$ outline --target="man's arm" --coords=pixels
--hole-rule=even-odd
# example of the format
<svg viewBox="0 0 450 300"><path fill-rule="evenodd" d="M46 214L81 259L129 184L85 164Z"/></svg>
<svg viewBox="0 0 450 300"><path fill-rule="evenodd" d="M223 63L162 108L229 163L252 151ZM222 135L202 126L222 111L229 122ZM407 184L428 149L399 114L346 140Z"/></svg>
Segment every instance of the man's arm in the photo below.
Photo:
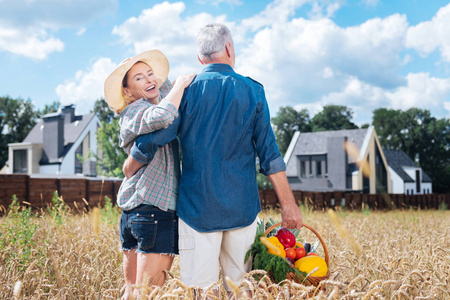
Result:
<svg viewBox="0 0 450 300"><path fill-rule="evenodd" d="M180 123L180 117L178 117L173 123L166 128L159 130L143 135L139 136L136 140L131 150L130 155L125 162L122 170L127 179L134 175L144 164L148 164L153 158L158 148L163 146L167 144L176 138L178 134L178 130Z"/></svg>
<svg viewBox="0 0 450 300"><path fill-rule="evenodd" d="M295 228L300 229L302 226L302 214L296 203L285 173L286 166L277 146L275 136L271 127L269 110L263 89L260 95L262 99L257 108L254 135L253 137L260 162L260 172L268 177L274 188L280 203L283 226L289 228Z"/></svg>
<svg viewBox="0 0 450 300"><path fill-rule="evenodd" d="M281 208L281 214L284 227L291 228L295 228L300 229L302 226L302 214L299 208L296 203L292 192L287 179L285 171L281 171L267 176L269 180L272 184L279 200Z"/></svg>

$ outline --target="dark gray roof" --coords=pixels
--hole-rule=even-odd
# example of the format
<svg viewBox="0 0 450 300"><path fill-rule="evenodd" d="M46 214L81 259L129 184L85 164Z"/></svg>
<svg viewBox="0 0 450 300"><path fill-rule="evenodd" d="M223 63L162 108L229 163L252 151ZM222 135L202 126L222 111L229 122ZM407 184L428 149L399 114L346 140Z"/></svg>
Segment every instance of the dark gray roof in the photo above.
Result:
<svg viewBox="0 0 450 300"><path fill-rule="evenodd" d="M356 129L332 131L310 132L300 133L291 153L287 153L286 160L286 172L287 176L296 176L298 167L295 157L303 155L321 155L327 153L329 138L343 137L347 137L347 140L355 144L357 148L361 150L362 147L369 131L373 130L373 127L362 129ZM349 156L348 159L348 163L354 163L353 157Z"/></svg>
<svg viewBox="0 0 450 300"><path fill-rule="evenodd" d="M420 168L406 153L401 150L393 150L383 149L384 154L388 164L405 182L414 182L414 180L404 171L403 167L411 167ZM431 178L422 170L422 182L432 182Z"/></svg>
<svg viewBox="0 0 450 300"><path fill-rule="evenodd" d="M368 129L366 128L364 129L356 129L346 130L328 131L301 133L293 151L292 155L310 155L325 154L327 151L327 142L328 138L335 137L347 137L347 140L351 142L359 148L360 150L365 139ZM353 158L349 157L349 163L353 163Z"/></svg>
<svg viewBox="0 0 450 300"><path fill-rule="evenodd" d="M63 154L67 153L70 148L73 144L79 137L83 131L95 115L95 113L91 113L86 115L76 116L73 122L64 123L64 149ZM43 128L44 124L41 118L34 127L29 133L23 141L23 142L43 144Z"/></svg>

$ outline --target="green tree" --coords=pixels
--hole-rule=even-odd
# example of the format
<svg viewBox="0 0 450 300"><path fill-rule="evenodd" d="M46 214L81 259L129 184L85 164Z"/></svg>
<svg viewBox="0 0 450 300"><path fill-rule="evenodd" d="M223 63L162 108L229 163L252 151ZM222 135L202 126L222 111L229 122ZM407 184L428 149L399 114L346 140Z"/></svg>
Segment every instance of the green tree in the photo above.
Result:
<svg viewBox="0 0 450 300"><path fill-rule="evenodd" d="M422 168L432 179L434 192L442 193L446 193L450 192L450 187L447 185L450 180L450 121L447 119L437 119L431 116L430 111L414 108L404 111L381 108L374 111L372 123L379 137L380 142L385 148L389 149L402 150Z"/></svg>
<svg viewBox="0 0 450 300"><path fill-rule="evenodd" d="M35 125L38 114L35 110L31 100L14 99L7 96L5 97L0 97L0 131L1 135L0 140L0 166L3 166L8 159L8 143L13 143L22 142L34 126Z"/></svg>
<svg viewBox="0 0 450 300"><path fill-rule="evenodd" d="M58 101L54 101L54 102L48 105L48 104L45 105L43 110L38 110L38 116L41 117L47 114L57 112L61 105L62 104Z"/></svg>
<svg viewBox="0 0 450 300"><path fill-rule="evenodd" d="M124 176L122 172L122 166L127 156L125 152L119 146L119 133L120 129L118 116L114 112L110 110L105 100L104 99L100 99L95 102L93 112L97 115L101 122L101 126L97 132L97 143L99 151L99 154L97 158L97 170L99 175L103 175L107 177L118 177L123 178Z"/></svg>
<svg viewBox="0 0 450 300"><path fill-rule="evenodd" d="M284 156L288 148L293 136L296 131L305 132L311 132L310 119L308 111L305 109L298 111L291 107L287 106L288 107L281 107L278 112L276 116L271 119L272 123L274 126L274 131L276 138L277 144L282 155Z"/></svg>
<svg viewBox="0 0 450 300"><path fill-rule="evenodd" d="M402 112L399 110L395 110L383 108L373 110L373 118L372 125L374 126L380 142L383 147L392 150L403 150L402 144L403 145L405 144L404 135L403 136L405 126L404 121L402 118Z"/></svg>
<svg viewBox="0 0 450 300"><path fill-rule="evenodd" d="M97 115L101 122L103 122L110 123L117 115L111 110L107 104L107 102L102 98L101 98L94 103L94 109L90 112L94 112Z"/></svg>
<svg viewBox="0 0 450 300"><path fill-rule="evenodd" d="M97 160L97 171L99 175L103 175L107 177L116 177L123 178L124 176L122 172L122 166L124 162L127 157L125 151L118 146L119 142L119 133L120 127L118 118L113 118L110 123L105 122L101 122L101 126L97 132L97 142L99 153Z"/></svg>
<svg viewBox="0 0 450 300"><path fill-rule="evenodd" d="M312 131L322 131L335 130L352 129L356 129L359 127L351 121L353 117L353 111L345 106L335 105L324 105L322 112L320 112L313 117L311 123Z"/></svg>

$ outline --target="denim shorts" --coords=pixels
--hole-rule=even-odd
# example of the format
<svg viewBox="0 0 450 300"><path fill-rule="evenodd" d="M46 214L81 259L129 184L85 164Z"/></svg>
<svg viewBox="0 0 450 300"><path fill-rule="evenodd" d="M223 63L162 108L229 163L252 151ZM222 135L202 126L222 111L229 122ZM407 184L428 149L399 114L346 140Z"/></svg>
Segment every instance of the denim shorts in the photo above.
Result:
<svg viewBox="0 0 450 300"><path fill-rule="evenodd" d="M122 246L122 250L132 250L136 248L138 253L153 253L178 254L178 218L175 211L164 211L152 205L141 205L128 211L123 211L120 222L120 238Z"/></svg>

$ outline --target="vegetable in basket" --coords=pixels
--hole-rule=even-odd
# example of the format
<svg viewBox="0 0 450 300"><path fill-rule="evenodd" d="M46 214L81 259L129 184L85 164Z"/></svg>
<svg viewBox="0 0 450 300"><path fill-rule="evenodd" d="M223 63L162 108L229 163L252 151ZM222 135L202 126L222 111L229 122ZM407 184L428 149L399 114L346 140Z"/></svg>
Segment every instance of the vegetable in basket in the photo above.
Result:
<svg viewBox="0 0 450 300"><path fill-rule="evenodd" d="M268 239L279 240L271 232L266 235L265 230L275 224L277 223L270 218L269 222L265 223L264 220L258 221L257 234L250 250L246 254L245 262L252 256L253 260L253 270L265 270L274 282L278 283L286 279L286 274L290 273L294 273L297 278L305 278L307 274L299 271L290 260L289 263L286 257L271 254L268 249L275 246L274 244L269 242ZM261 275L255 275L255 278L258 280L263 276ZM278 240L279 246L278 247L284 248ZM298 236L299 230L294 231ZM262 241L268 243L266 247Z"/></svg>
<svg viewBox="0 0 450 300"><path fill-rule="evenodd" d="M260 239L263 244L268 248L268 252L271 254L284 258L286 257L286 253L283 246L275 236L269 237L271 238L266 238L262 236L261 235Z"/></svg>
<svg viewBox="0 0 450 300"><path fill-rule="evenodd" d="M291 248L295 246L296 244L296 239L295 235L287 228L283 227L279 229L276 235L276 236L280 242L284 247L285 248Z"/></svg>
<svg viewBox="0 0 450 300"><path fill-rule="evenodd" d="M253 259L253 269L265 270L274 281L274 282L278 283L286 279L286 273L293 272L296 276L296 277L301 279L305 278L307 274L298 270L297 268L291 268L290 264L286 260L286 259L280 256L274 255L268 252L268 247L264 245L262 241L266 241L268 239L264 237L264 234L258 234L255 239L254 243L252 245L250 250L246 253L245 261L247 261L252 255ZM259 280L262 275L254 275Z"/></svg>
<svg viewBox="0 0 450 300"><path fill-rule="evenodd" d="M326 263L324 259L316 255L312 256L307 256L300 259L295 262L295 267L301 271L309 274L312 271L317 267L317 271L316 271L309 276L314 276L321 277L326 275L328 271L328 268Z"/></svg>

